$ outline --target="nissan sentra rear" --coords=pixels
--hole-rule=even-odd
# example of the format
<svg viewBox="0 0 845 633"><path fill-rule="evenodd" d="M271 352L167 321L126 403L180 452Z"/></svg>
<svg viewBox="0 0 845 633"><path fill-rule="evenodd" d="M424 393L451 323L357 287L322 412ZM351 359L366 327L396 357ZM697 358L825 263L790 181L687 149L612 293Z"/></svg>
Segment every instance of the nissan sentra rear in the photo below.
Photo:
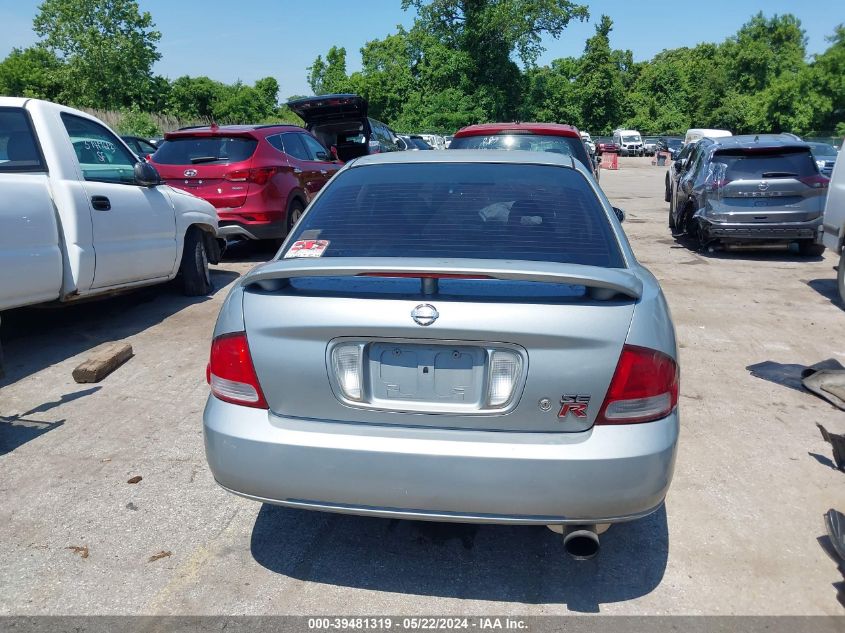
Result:
<svg viewBox="0 0 845 633"><path fill-rule="evenodd" d="M583 166L568 157L536 152L503 153L453 150L446 154L402 153L365 157L345 166L310 206L273 261L258 266L238 281L224 304L215 329L208 372L211 391L204 417L207 460L217 481L227 490L263 502L325 511L427 520L577 526L594 536L594 525L637 519L661 507L671 481L679 429L677 352L673 327L665 300L654 277L636 262L613 209Z"/></svg>

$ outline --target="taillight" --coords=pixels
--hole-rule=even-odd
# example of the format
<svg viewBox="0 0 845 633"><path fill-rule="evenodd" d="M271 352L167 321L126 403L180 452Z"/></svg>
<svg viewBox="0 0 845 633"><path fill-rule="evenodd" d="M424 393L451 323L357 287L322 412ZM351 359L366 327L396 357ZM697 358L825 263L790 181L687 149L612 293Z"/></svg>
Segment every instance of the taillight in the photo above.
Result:
<svg viewBox="0 0 845 633"><path fill-rule="evenodd" d="M253 364L246 335L243 331L216 337L212 343L210 359L207 369L207 380L214 396L224 401L245 406L265 409L269 408L262 391Z"/></svg>
<svg viewBox="0 0 845 633"><path fill-rule="evenodd" d="M249 181L256 184L261 185L266 184L273 176L277 172L277 168L273 167L252 168L250 171Z"/></svg>
<svg viewBox="0 0 845 633"><path fill-rule="evenodd" d="M797 179L804 184L812 188L825 189L829 187L830 180L826 177L820 174L816 174L809 176Z"/></svg>
<svg viewBox="0 0 845 633"><path fill-rule="evenodd" d="M249 169L242 169L229 172L224 175L224 179L229 181L236 182L246 182L249 177Z"/></svg>
<svg viewBox="0 0 845 633"><path fill-rule="evenodd" d="M651 349L625 344L602 407L595 424L627 424L648 422L660 419L667 415L676 407L678 400L679 383L678 368L674 360L664 353Z"/></svg>
<svg viewBox="0 0 845 633"><path fill-rule="evenodd" d="M722 188L728 185L732 181L729 179L722 178L724 179L720 179L712 180L706 184L706 188L710 191L714 191Z"/></svg>
<svg viewBox="0 0 845 633"><path fill-rule="evenodd" d="M251 182L260 185L266 184L273 176L277 171L277 167L260 167L262 168L244 169L236 170L229 172L224 175L224 179L234 182Z"/></svg>

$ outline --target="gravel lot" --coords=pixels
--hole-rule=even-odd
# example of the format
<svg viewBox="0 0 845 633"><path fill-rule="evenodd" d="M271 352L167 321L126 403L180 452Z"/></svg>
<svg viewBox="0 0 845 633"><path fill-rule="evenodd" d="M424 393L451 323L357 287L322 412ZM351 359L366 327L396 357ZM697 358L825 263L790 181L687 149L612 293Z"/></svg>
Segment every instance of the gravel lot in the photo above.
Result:
<svg viewBox="0 0 845 633"><path fill-rule="evenodd" d="M200 416L207 393L204 371L213 324L229 283L271 252L236 246L214 276L217 292L208 299L188 300L171 287L146 289L120 298L59 309L20 310L3 316L7 376L0 387L0 614L552 614L566 612L628 614L842 614L833 584L843 580L816 540L824 534L822 515L831 506L845 511L845 474L832 469L829 446L821 440L815 422L845 433L845 415L797 386L800 367L833 357L845 362L844 313L837 300L832 255L808 261L787 250L698 254L675 242L667 228L667 204L662 201L664 169L650 166L650 159L622 159L620 171L602 173L602 183L613 203L629 212L625 227L639 258L659 277L671 305L681 347L683 428L675 479L664 510L636 523L614 526L603 538L603 551L595 561L578 563L567 559L557 536L545 528L430 524L311 513L264 506L229 495L216 486L204 461ZM98 343L121 339L132 343L136 356L99 385L75 385L70 372Z"/></svg>

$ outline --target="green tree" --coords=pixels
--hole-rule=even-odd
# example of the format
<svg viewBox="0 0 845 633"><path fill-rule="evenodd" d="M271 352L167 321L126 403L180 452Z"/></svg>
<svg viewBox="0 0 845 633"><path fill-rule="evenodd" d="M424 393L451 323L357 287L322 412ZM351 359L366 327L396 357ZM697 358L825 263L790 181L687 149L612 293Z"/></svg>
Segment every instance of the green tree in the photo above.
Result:
<svg viewBox="0 0 845 633"><path fill-rule="evenodd" d="M400 28L398 32L383 39L367 42L361 50L362 60L362 71L353 74L350 80L354 92L358 92L368 100L370 113L377 119L393 122L398 119L410 96L418 83L412 72L411 46L406 32Z"/></svg>
<svg viewBox="0 0 845 633"><path fill-rule="evenodd" d="M44 48L36 47L31 47L24 49L15 48L0 64L0 94L10 96L21 96L53 100L61 100L62 90L62 83L60 79L63 64L54 54Z"/></svg>
<svg viewBox="0 0 845 633"><path fill-rule="evenodd" d="M842 135L841 129L845 124L845 25L840 24L834 28L834 34L827 38L831 45L825 52L815 58L811 65L811 73L813 89L818 98L816 111L813 123L813 129L819 131L841 130L836 133Z"/></svg>
<svg viewBox="0 0 845 633"><path fill-rule="evenodd" d="M214 102L222 93L225 87L222 83L204 76L198 77L182 76L172 82L167 102L167 112L181 119L203 119L210 120L214 115Z"/></svg>
<svg viewBox="0 0 845 633"><path fill-rule="evenodd" d="M501 120L517 118L522 107L522 95L525 87L523 75L511 57L517 58L526 66L533 65L543 50L542 38L545 34L558 38L572 19L584 20L588 17L587 7L562 0L402 0L403 8L415 7L418 15L411 33L434 37L447 51L459 51L468 57L467 77L473 90L462 89L465 94L473 94L483 102L491 118ZM419 45L420 52L424 55L427 47ZM426 42L424 37L417 37L418 41Z"/></svg>
<svg viewBox="0 0 845 633"><path fill-rule="evenodd" d="M621 71L611 52L609 37L613 24L611 19L606 15L602 15L600 22L596 26L596 34L587 40L584 54L580 61L580 68L577 78L580 94L582 125L596 133L607 133L622 121L624 91Z"/></svg>
<svg viewBox="0 0 845 633"><path fill-rule="evenodd" d="M581 114L578 87L576 81L578 70L578 60L572 57L553 60L550 66L528 69L527 74L527 91L523 119L528 120L581 125Z"/></svg>
<svg viewBox="0 0 845 633"><path fill-rule="evenodd" d="M163 132L150 114L133 109L124 113L120 121L116 127L120 134L138 136L148 138L155 137Z"/></svg>
<svg viewBox="0 0 845 633"><path fill-rule="evenodd" d="M346 68L346 48L333 46L328 52L325 60L319 55L308 69L308 83L316 95L348 92L350 83Z"/></svg>
<svg viewBox="0 0 845 633"><path fill-rule="evenodd" d="M272 77L266 77L256 81L254 85L255 89L259 92L267 107L272 110L276 108L278 104L279 85L277 80Z"/></svg>
<svg viewBox="0 0 845 633"><path fill-rule="evenodd" d="M76 105L105 108L116 108L134 106L146 107L150 102L152 82L152 66L160 57L156 45L161 36L155 27L149 12L141 12L135 0L43 0L33 23L33 29L42 40L39 44L65 62L61 76L67 99Z"/></svg>
<svg viewBox="0 0 845 633"><path fill-rule="evenodd" d="M728 72L732 80L732 84L744 93L752 93L762 91L785 72L796 73L804 66L806 53L806 38L800 22L795 16L789 14L767 18L760 12L740 28L736 35L725 41L723 59L727 64Z"/></svg>

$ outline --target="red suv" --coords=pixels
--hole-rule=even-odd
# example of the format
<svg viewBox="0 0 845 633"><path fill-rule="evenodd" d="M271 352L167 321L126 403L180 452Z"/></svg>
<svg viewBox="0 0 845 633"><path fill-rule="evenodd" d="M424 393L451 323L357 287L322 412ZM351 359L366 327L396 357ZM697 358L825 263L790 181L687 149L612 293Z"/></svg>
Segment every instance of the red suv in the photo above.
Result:
<svg viewBox="0 0 845 633"><path fill-rule="evenodd" d="M343 164L312 135L301 127L286 125L239 126L212 126L185 128L166 134L164 141L150 159L166 184L189 192L210 202L217 208L221 236L254 239L278 239L284 237L296 222L311 199Z"/></svg>
<svg viewBox="0 0 845 633"><path fill-rule="evenodd" d="M578 130L570 125L551 123L490 123L466 126L456 132L448 149L486 149L543 151L568 155L579 161L598 178L597 166L590 157Z"/></svg>

